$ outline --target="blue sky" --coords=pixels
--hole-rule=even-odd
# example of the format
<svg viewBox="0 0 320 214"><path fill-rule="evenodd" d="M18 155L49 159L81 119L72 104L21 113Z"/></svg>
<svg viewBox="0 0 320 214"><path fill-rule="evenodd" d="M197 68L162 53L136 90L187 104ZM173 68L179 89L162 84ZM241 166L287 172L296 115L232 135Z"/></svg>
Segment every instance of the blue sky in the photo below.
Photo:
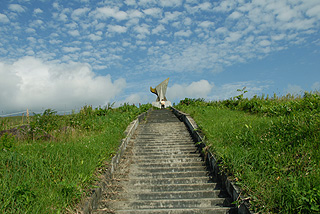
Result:
<svg viewBox="0 0 320 214"><path fill-rule="evenodd" d="M155 86L167 78L170 78L167 94L168 99L177 103L180 99L201 97L210 100L226 99L238 94L237 89L247 86L248 96L276 93L283 96L287 93L300 94L305 91L320 90L320 0L225 0L217 1L195 0L152 0L98 1L80 0L76 1L48 0L33 1L29 0L1 0L0 7L0 114L26 110L40 111L46 108L53 108L57 110L70 110L88 104L95 106L104 105L109 102L124 103L147 103L155 100L156 96L149 91L150 86Z"/></svg>

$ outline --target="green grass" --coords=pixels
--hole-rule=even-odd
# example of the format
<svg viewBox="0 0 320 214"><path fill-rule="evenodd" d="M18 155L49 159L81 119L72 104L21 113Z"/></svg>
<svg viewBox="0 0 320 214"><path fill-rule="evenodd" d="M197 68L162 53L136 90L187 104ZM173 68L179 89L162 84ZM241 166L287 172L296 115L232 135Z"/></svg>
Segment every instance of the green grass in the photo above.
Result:
<svg viewBox="0 0 320 214"><path fill-rule="evenodd" d="M22 125L26 124L27 123L27 119L26 116L14 116L10 117L0 117L0 131L5 130L16 127Z"/></svg>
<svg viewBox="0 0 320 214"><path fill-rule="evenodd" d="M206 136L206 140L212 153L216 155L220 162L223 170L242 188L244 195L249 197L255 211L277 213L320 213L320 153L319 149L320 135L320 120L319 111L320 95L314 94L311 99L307 96L296 99L280 99L268 100L255 98L251 99L233 100L218 102L205 102L201 100L183 100L177 108L192 115ZM254 113L243 106L256 106ZM281 114L276 111L286 112ZM266 111L269 107L270 112Z"/></svg>
<svg viewBox="0 0 320 214"><path fill-rule="evenodd" d="M0 140L0 213L64 213L75 208L74 207L89 191L95 183L102 167L106 165L116 152L118 148L120 141L124 136L124 131L130 122L140 113L151 107L147 105L139 109L133 106L125 105L117 109L93 109L89 107L85 107L80 113L66 116L60 116L55 114L51 109L41 115L36 115L30 124L31 128L28 133L28 136L23 140L16 140L13 136L7 135L3 135ZM52 136L49 140L45 141L40 137L44 134Z"/></svg>

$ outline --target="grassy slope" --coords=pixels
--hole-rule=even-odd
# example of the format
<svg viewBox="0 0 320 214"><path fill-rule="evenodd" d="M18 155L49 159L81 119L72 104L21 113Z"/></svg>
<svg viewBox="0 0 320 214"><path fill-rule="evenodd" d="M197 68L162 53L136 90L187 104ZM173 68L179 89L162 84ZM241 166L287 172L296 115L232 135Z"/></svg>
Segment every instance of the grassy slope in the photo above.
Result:
<svg viewBox="0 0 320 214"><path fill-rule="evenodd" d="M96 173L97 169L110 160L117 150L124 131L129 123L140 113L139 109L133 107L125 106L124 108L108 112L106 116L97 116L95 111L87 111L84 115L79 114L72 116L68 116L67 123L72 124L74 128L67 130L65 134L61 134L61 130L52 129L50 133L55 136L55 140L51 141L35 140L17 141L9 136L1 138L0 163L0 213L59 213L66 212L66 209L79 201L87 189L92 187L96 178ZM57 118L54 114L47 117L42 116L39 118L46 118L46 124L42 123L42 126L52 127ZM67 122L59 121L63 124ZM59 117L60 120L65 117Z"/></svg>
<svg viewBox="0 0 320 214"><path fill-rule="evenodd" d="M320 179L319 130L320 122L319 117L315 116L315 111L297 111L287 116L277 116L269 117L249 114L241 111L227 109L223 103L211 105L207 103L200 102L189 105L178 105L177 108L191 115L196 121L204 133L213 153L219 158L225 171L230 174L233 178L251 198L251 201L256 211L280 213L301 213L319 212L320 196ZM264 101L261 101L261 107ZM297 100L292 101L297 103Z"/></svg>

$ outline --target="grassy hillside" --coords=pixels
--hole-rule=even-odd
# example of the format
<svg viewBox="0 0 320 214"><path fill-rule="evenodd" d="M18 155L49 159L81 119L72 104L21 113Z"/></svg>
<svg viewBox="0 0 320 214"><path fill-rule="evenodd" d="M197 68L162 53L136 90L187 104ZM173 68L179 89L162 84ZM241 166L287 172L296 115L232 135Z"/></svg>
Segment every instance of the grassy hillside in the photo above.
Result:
<svg viewBox="0 0 320 214"><path fill-rule="evenodd" d="M0 213L62 213L66 212L86 194L88 189L92 188L100 172L99 169L108 162L117 151L120 141L124 136L123 132L131 121L139 114L150 108L150 105L144 105L139 108L133 106L125 105L116 109L93 109L90 107L84 107L79 113L65 116L56 115L55 111L48 109L43 114L33 116L29 128L23 131L24 134L18 139L10 134L3 134L0 138Z"/></svg>
<svg viewBox="0 0 320 214"><path fill-rule="evenodd" d="M277 213L316 213L320 212L320 107L320 97L318 93L306 93L301 99L290 96L280 98L276 97L271 98L257 97L250 99L245 99L241 96L219 102L206 102L202 100L186 99L180 102L177 108L191 115L205 134L207 143L210 147L211 152L216 155L221 163L223 170L232 177L235 182L242 187L243 194L249 197L255 211Z"/></svg>

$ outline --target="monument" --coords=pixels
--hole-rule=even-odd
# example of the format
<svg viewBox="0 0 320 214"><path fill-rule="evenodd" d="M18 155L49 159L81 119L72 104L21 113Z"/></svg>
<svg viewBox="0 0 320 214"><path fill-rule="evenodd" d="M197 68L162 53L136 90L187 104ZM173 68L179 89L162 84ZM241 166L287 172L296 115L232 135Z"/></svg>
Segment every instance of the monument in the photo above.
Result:
<svg viewBox="0 0 320 214"><path fill-rule="evenodd" d="M158 96L155 102L152 102L152 105L159 108L164 108L172 106L171 102L167 100L166 95L167 88L169 80L169 78L168 78L162 82L157 86L154 88L150 87L150 91Z"/></svg>

